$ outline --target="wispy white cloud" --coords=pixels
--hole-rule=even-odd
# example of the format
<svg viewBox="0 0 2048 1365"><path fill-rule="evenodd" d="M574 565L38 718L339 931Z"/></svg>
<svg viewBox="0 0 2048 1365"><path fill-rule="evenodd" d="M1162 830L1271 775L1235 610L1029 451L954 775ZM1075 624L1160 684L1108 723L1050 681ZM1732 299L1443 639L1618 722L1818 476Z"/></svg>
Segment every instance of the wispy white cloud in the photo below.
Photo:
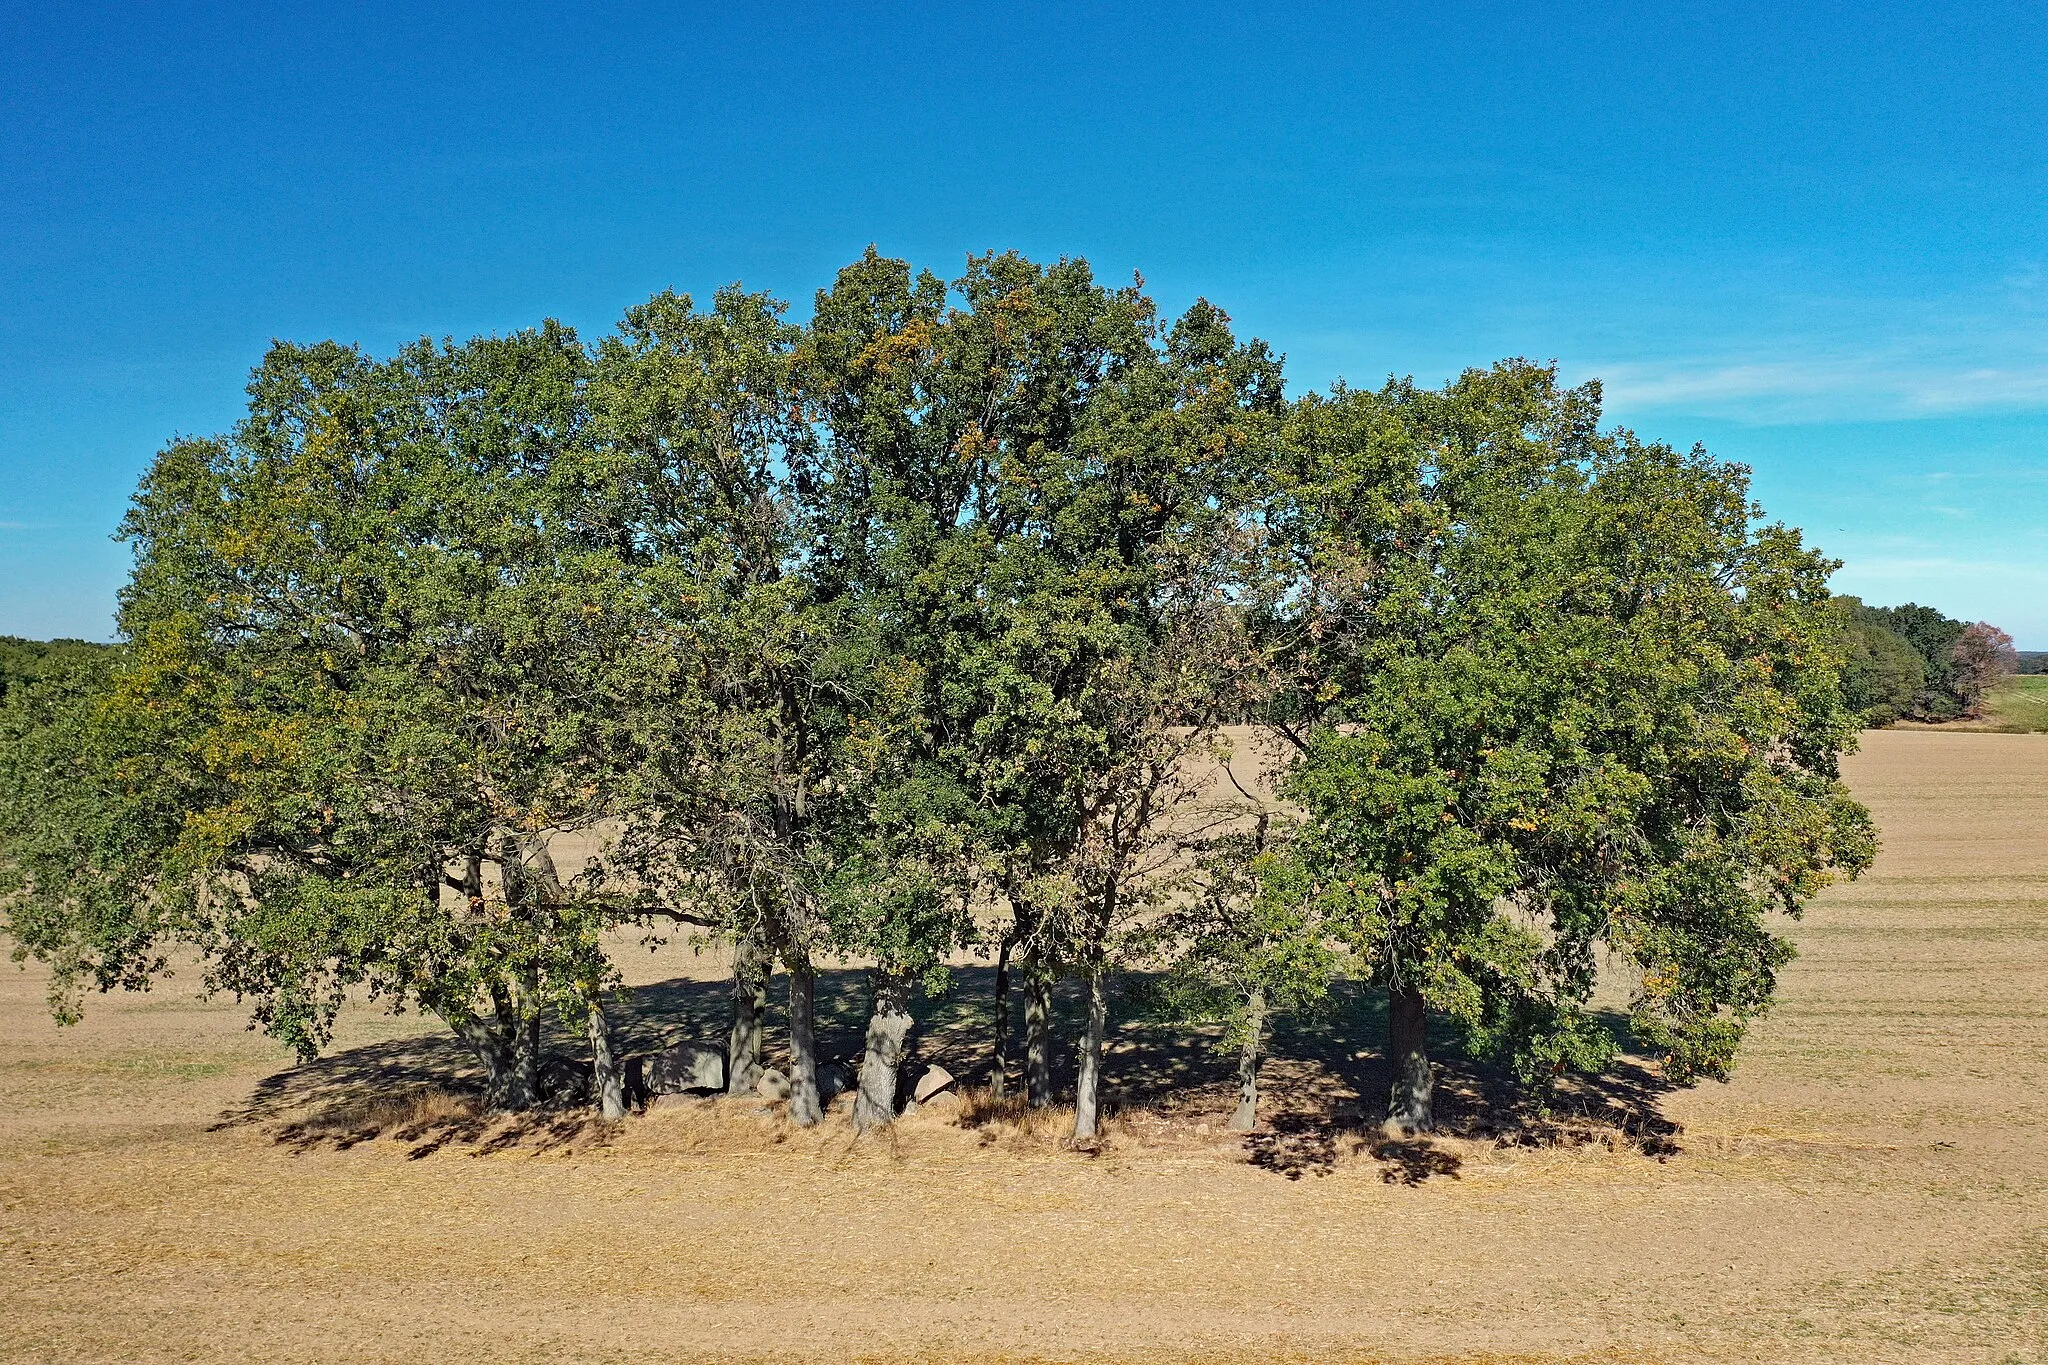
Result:
<svg viewBox="0 0 2048 1365"><path fill-rule="evenodd" d="M2021 364L1959 366L1888 356L1731 360L1711 357L1614 363L1584 367L1602 379L1610 406L1622 411L1683 411L1760 422L1828 422L2048 410L2048 357Z"/></svg>
<svg viewBox="0 0 2048 1365"><path fill-rule="evenodd" d="M2002 561L1970 560L1939 556L1909 557L1859 556L1851 561L1851 570L1858 577L1911 577L1933 573L1974 576L2005 581L2048 582L2048 565Z"/></svg>
<svg viewBox="0 0 2048 1365"><path fill-rule="evenodd" d="M1908 298L1807 295L1758 283L1747 305L1732 315L1669 319L1691 342L1680 348L1652 340L1633 354L1604 347L1607 361L1573 368L1603 378L1610 403L1619 411L1679 411L1752 422L1809 423L2048 411L2048 269L2028 260L1999 280L1984 281L1943 296Z"/></svg>

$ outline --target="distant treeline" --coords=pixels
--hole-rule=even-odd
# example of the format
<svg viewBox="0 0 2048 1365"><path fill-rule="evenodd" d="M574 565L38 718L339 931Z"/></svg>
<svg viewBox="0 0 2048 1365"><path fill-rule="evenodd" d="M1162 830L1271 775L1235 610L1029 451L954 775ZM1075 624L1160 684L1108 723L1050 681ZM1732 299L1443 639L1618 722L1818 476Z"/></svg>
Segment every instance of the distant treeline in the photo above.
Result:
<svg viewBox="0 0 2048 1365"><path fill-rule="evenodd" d="M37 641L10 636L0 636L0 698L4 698L13 684L41 677L54 664L61 665L98 651L110 650L114 646L73 639Z"/></svg>
<svg viewBox="0 0 2048 1365"><path fill-rule="evenodd" d="M2048 651L2021 651L2016 654L2017 671L2022 674L2041 674L2048 673Z"/></svg>
<svg viewBox="0 0 2048 1365"><path fill-rule="evenodd" d="M2030 657L2039 672L2044 654L2018 655L2009 635L1988 623L1964 623L1933 608L1911 603L1894 607L1872 607L1853 597L1841 597L1847 637L1842 682L1845 703L1869 725L1884 726L1900 719L1939 721L1977 716L1990 686L1999 676L2025 670L2021 659Z"/></svg>

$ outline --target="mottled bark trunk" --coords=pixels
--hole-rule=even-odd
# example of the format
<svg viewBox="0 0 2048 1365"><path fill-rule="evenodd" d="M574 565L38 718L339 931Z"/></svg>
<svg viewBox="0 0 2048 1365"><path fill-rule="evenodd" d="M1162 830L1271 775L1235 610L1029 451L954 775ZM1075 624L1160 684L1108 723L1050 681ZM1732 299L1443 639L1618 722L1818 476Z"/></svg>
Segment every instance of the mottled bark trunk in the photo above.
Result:
<svg viewBox="0 0 2048 1365"><path fill-rule="evenodd" d="M607 1121L616 1121L624 1118L626 1113L626 1090L623 1069L613 1050L611 1029L600 998L593 992L588 1002L588 1032L593 1061L593 1081L594 1097L602 1118Z"/></svg>
<svg viewBox="0 0 2048 1365"><path fill-rule="evenodd" d="M1007 1086L1007 1038L1010 953L1013 945L1013 933L1006 932L1000 942L994 980L994 1008L992 1038L992 1063L990 1077L990 1095L996 1101L1004 1098Z"/></svg>
<svg viewBox="0 0 2048 1365"><path fill-rule="evenodd" d="M1025 970L1025 1013L1026 1047L1025 1070L1027 1101L1031 1108L1046 1107L1052 1103L1052 1020L1051 975L1044 964L1034 952L1027 960Z"/></svg>
<svg viewBox="0 0 2048 1365"><path fill-rule="evenodd" d="M1090 1140L1097 1136L1099 1129L1099 1099L1101 1064L1106 1036L1107 1010L1106 978L1103 968L1098 964L1090 968L1087 978L1087 1016L1079 1048L1077 1075L1074 1136L1077 1141Z"/></svg>
<svg viewBox="0 0 2048 1365"><path fill-rule="evenodd" d="M543 835L532 831L502 836L501 867L508 906L537 930L543 930L562 900L562 887ZM539 969L530 967L516 975L514 990L509 994L512 1064L508 1108L528 1108L540 1101L539 1080L542 1062L541 1030L543 1010ZM508 997L494 990L494 1003L502 1023L506 1023Z"/></svg>
<svg viewBox="0 0 2048 1365"><path fill-rule="evenodd" d="M761 932L750 931L736 945L733 972L733 1012L728 1055L728 1094L736 1096L754 1095L763 1070L764 1025L772 959Z"/></svg>
<svg viewBox="0 0 2048 1365"><path fill-rule="evenodd" d="M517 1000L502 982L493 982L490 989L493 1011L488 1019L471 1012L465 1005L429 1003L474 1052L485 1071L484 1107L491 1112L528 1110L538 1104L537 1063L525 1042L527 1037Z"/></svg>
<svg viewBox="0 0 2048 1365"><path fill-rule="evenodd" d="M859 1133L894 1121L895 1104L904 1044L911 1022L908 1010L909 979L902 975L878 972L874 974L874 1003L866 1035L866 1047L860 1071L854 1111L854 1126Z"/></svg>
<svg viewBox="0 0 2048 1365"><path fill-rule="evenodd" d="M1389 990L1389 1058L1393 1072L1386 1127L1404 1134L1433 1131L1433 1075L1426 1049L1426 1014L1422 993L1413 986L1397 985Z"/></svg>
<svg viewBox="0 0 2048 1365"><path fill-rule="evenodd" d="M511 1074L511 1054L507 1038L482 1021L455 1011L443 1011L443 1016L457 1034L472 1050L485 1071L484 1090L484 1105L487 1110L497 1111L512 1107L507 1103Z"/></svg>
<svg viewBox="0 0 2048 1365"><path fill-rule="evenodd" d="M1263 1060L1266 1020L1266 998L1263 990L1254 990L1246 997L1247 1033L1241 1048L1238 1071L1239 1089L1239 1104L1227 1126L1230 1131L1251 1132L1257 1125L1259 1071Z"/></svg>
<svg viewBox="0 0 2048 1365"><path fill-rule="evenodd" d="M821 1121L823 1114L818 1088L814 1022L814 969L808 960L798 959L787 963L788 1020L791 1058L789 1112L791 1119L800 1126L812 1126Z"/></svg>
<svg viewBox="0 0 2048 1365"><path fill-rule="evenodd" d="M524 1109L538 1104L540 1097L539 1079L542 1061L541 1032L542 1015L537 979L523 979L516 1003L517 1023L514 1034L513 1078L511 1092L518 1099L506 1107Z"/></svg>

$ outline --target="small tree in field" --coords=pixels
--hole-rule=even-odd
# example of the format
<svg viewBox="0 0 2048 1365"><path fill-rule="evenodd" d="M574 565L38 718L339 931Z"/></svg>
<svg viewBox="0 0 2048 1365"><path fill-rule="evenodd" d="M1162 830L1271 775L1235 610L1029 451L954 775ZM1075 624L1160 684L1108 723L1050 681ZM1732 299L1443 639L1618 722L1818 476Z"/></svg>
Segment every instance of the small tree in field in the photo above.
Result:
<svg viewBox="0 0 2048 1365"><path fill-rule="evenodd" d="M628 312L620 330L598 346L590 391L593 435L608 479L630 491L621 529L633 548L643 611L633 642L640 661L620 704L630 741L621 776L618 832L602 863L632 913L713 927L734 944L733 1020L729 1040L728 1089L753 1094L761 1074L769 971L778 955L788 969L792 1118L806 1126L820 1119L813 1018L814 954L826 937L820 917L821 830L835 806L829 763L847 699L832 670L834 618L806 567L806 507L798 482L811 450L796 368L798 329L782 321L780 303L732 288L700 312L689 298L665 293Z"/></svg>
<svg viewBox="0 0 2048 1365"><path fill-rule="evenodd" d="M1049 987L1057 969L1088 976L1092 1012L1079 1061L1083 1124L1092 1124L1112 931L1146 861L1160 794L1173 780L1172 751L1203 749L1215 722L1218 682L1207 665L1235 624L1221 597L1237 512L1228 491L1249 457L1260 419L1279 403L1278 368L1260 345L1238 345L1221 314L1203 304L1166 329L1138 288L1105 289L1079 261L1040 266L1012 255L976 258L953 286L871 253L820 295L804 350L821 443L816 469L816 579L847 608L846 634L890 699L875 711L892 757L851 767L876 784L870 828L856 839L874 886L897 885L881 869L894 861L923 869L900 896L843 900L871 953L890 962L927 932L968 933L971 919L936 915L936 906L1004 892L1012 917L999 952L1022 950L1027 988L1027 1089L1034 1104L1051 1098ZM904 939L893 925L927 926Z"/></svg>
<svg viewBox="0 0 2048 1365"><path fill-rule="evenodd" d="M1316 918L1317 901L1286 882L1293 866L1277 854L1286 834L1269 809L1239 818L1252 826L1204 839L1195 893L1147 926L1141 940L1147 955L1167 968L1152 992L1156 1008L1172 1019L1223 1025L1216 1047L1237 1057L1238 1102L1227 1128L1247 1132L1258 1126L1261 1072L1275 1020L1320 1007L1343 964L1326 927Z"/></svg>

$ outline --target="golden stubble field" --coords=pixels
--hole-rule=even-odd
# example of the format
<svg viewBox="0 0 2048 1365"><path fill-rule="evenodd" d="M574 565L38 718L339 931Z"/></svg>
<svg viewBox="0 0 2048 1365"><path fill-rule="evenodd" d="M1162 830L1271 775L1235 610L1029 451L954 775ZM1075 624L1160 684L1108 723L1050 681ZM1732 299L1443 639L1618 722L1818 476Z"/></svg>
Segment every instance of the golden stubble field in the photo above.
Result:
<svg viewBox="0 0 2048 1365"><path fill-rule="evenodd" d="M574 1119L504 1133L331 1117L377 1079L431 1074L447 1055L417 1021L353 1012L325 1069L293 1073L229 1002L200 1003L186 989L95 1001L84 1026L59 1032L44 1018L36 973L0 972L0 1358L49 1361L814 1359L2048 1361L2048 736L1885 731L1869 736L1849 775L1885 827L1886 851L1871 877L1831 891L1793 931L1803 951L1733 1083L1653 1098L1678 1131L1667 1140L1525 1147L1467 1135L1424 1153L1379 1151L1340 1130L1306 1163L1198 1126L1201 1108L1127 1113L1092 1157L1007 1130L921 1113L884 1142L855 1146L843 1127L793 1136L748 1103L663 1107L608 1134ZM649 1000L714 1000L720 960L675 949L631 960ZM1332 1083L1281 1063L1278 1089Z"/></svg>

